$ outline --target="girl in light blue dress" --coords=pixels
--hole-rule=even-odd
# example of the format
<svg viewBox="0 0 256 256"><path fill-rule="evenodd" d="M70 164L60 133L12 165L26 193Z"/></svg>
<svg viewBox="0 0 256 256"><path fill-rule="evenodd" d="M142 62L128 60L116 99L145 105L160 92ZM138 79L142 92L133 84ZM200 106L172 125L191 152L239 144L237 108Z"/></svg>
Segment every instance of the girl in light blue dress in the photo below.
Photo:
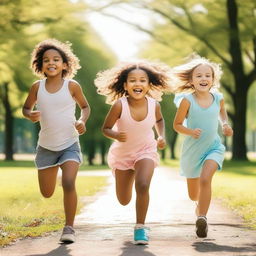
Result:
<svg viewBox="0 0 256 256"><path fill-rule="evenodd" d="M197 205L196 210L197 217L196 226L196 233L198 237L206 237L208 229L206 216L208 211L211 199L211 183L213 175L216 171L221 169L224 158L225 149L218 134L219 118L222 126L222 131L225 136L233 136L233 131L228 122L228 117L225 108L223 95L218 92L219 82L222 72L219 65L199 56L194 56L190 61L173 69L175 81L175 92L180 93L175 96L174 101L178 109L175 117L173 126L176 132L186 135L182 148L180 167L181 167L181 174L187 178L188 193L191 200L196 201Z"/></svg>

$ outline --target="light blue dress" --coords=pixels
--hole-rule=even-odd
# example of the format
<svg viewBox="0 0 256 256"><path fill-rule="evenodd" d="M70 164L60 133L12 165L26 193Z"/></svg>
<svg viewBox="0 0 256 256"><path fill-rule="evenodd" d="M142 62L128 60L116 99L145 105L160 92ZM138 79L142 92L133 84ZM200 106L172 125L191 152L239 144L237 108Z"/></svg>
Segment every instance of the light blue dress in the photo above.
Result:
<svg viewBox="0 0 256 256"><path fill-rule="evenodd" d="M223 97L222 94L214 92L212 94L214 99L212 103L209 107L205 108L201 107L197 102L195 98L192 93L183 94L179 94L175 96L174 102L178 108L181 101L184 97L190 102L190 106L188 114L184 124L188 128L194 129L199 127L202 131L200 138L196 139L190 136L186 136L182 146L181 159L180 168L181 166L180 174L188 178L196 178L200 176L204 162L208 159L214 160L218 165L218 170L221 170L224 158L225 148L221 141L220 137L218 134L218 130L220 107L220 101Z"/></svg>

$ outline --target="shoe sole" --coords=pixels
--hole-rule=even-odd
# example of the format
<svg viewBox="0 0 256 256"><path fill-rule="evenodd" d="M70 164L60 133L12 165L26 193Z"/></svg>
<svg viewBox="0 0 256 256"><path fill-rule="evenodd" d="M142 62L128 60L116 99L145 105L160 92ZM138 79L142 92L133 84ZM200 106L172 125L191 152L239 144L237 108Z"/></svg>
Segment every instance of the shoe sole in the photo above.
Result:
<svg viewBox="0 0 256 256"><path fill-rule="evenodd" d="M141 240L134 241L134 244L137 245L147 245L148 243L148 241L142 240Z"/></svg>
<svg viewBox="0 0 256 256"><path fill-rule="evenodd" d="M198 219L196 222L196 233L198 237L203 238L207 237L207 222L203 219Z"/></svg>
<svg viewBox="0 0 256 256"><path fill-rule="evenodd" d="M73 238L62 236L60 240L60 242L65 243L74 243L75 242L75 238Z"/></svg>

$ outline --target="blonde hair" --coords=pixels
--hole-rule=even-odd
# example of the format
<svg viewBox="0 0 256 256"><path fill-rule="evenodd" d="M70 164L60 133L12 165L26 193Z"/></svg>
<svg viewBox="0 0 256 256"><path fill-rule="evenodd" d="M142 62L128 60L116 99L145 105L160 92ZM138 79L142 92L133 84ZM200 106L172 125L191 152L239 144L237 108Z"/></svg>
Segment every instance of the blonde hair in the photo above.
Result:
<svg viewBox="0 0 256 256"><path fill-rule="evenodd" d="M41 77L46 75L42 73L43 57L44 53L48 50L53 49L57 51L58 51L62 58L63 62L67 64L67 69L63 70L62 72L62 76L65 77L69 78L73 78L77 72L77 70L81 68L79 64L79 60L72 51L70 42L67 42L63 43L55 39L47 39L37 44L33 50L31 60L31 67L35 74Z"/></svg>
<svg viewBox="0 0 256 256"><path fill-rule="evenodd" d="M140 69L146 72L148 76L149 80L150 88L148 95L157 100L161 102L163 92L171 92L170 79L170 68L166 65L162 63L158 62L150 62L145 60L141 60L137 62L126 62L120 63L116 66L112 68L98 73L94 82L97 88L97 92L102 95L106 96L106 103L112 104L121 97L126 95L126 92L124 88L124 84L127 80L128 75L131 71L136 69Z"/></svg>
<svg viewBox="0 0 256 256"><path fill-rule="evenodd" d="M213 84L212 88L216 89L217 90L220 86L220 80L222 73L221 65L216 63L212 62L209 60L196 54L192 54L189 58L189 59L186 63L179 66L174 67L172 73L173 77L173 89L175 93L187 91L194 91L194 87L193 86L190 82L192 78L193 70L194 72L195 68L201 65L207 65L211 68L213 76Z"/></svg>

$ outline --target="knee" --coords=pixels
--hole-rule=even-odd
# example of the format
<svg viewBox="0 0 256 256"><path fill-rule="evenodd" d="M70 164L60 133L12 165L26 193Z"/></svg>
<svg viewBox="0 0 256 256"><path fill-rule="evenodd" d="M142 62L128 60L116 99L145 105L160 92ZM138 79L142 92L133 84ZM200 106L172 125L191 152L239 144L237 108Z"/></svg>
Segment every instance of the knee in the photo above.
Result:
<svg viewBox="0 0 256 256"><path fill-rule="evenodd" d="M200 180L200 187L206 187L211 185L211 180L210 180L205 177L201 177Z"/></svg>
<svg viewBox="0 0 256 256"><path fill-rule="evenodd" d="M198 201L199 196L198 191L192 191L194 192L189 191L188 196L189 194L189 198L193 201Z"/></svg>
<svg viewBox="0 0 256 256"><path fill-rule="evenodd" d="M194 194L189 194L189 196L190 200L194 201L198 201L198 195Z"/></svg>
<svg viewBox="0 0 256 256"><path fill-rule="evenodd" d="M116 195L118 200L120 204L124 206L128 204L129 204L130 200L131 202L132 194L130 193L120 193L116 192Z"/></svg>
<svg viewBox="0 0 256 256"><path fill-rule="evenodd" d="M42 190L40 191L43 197L48 198L49 198L53 195L54 191L46 191Z"/></svg>
<svg viewBox="0 0 256 256"><path fill-rule="evenodd" d="M129 198L118 198L119 203L124 206L128 205L131 199Z"/></svg>
<svg viewBox="0 0 256 256"><path fill-rule="evenodd" d="M139 183L135 184L136 193L139 194L143 194L148 193L149 189L149 184L142 182L137 182Z"/></svg>
<svg viewBox="0 0 256 256"><path fill-rule="evenodd" d="M63 190L66 192L70 192L75 190L75 183L72 181L63 181L62 184Z"/></svg>

